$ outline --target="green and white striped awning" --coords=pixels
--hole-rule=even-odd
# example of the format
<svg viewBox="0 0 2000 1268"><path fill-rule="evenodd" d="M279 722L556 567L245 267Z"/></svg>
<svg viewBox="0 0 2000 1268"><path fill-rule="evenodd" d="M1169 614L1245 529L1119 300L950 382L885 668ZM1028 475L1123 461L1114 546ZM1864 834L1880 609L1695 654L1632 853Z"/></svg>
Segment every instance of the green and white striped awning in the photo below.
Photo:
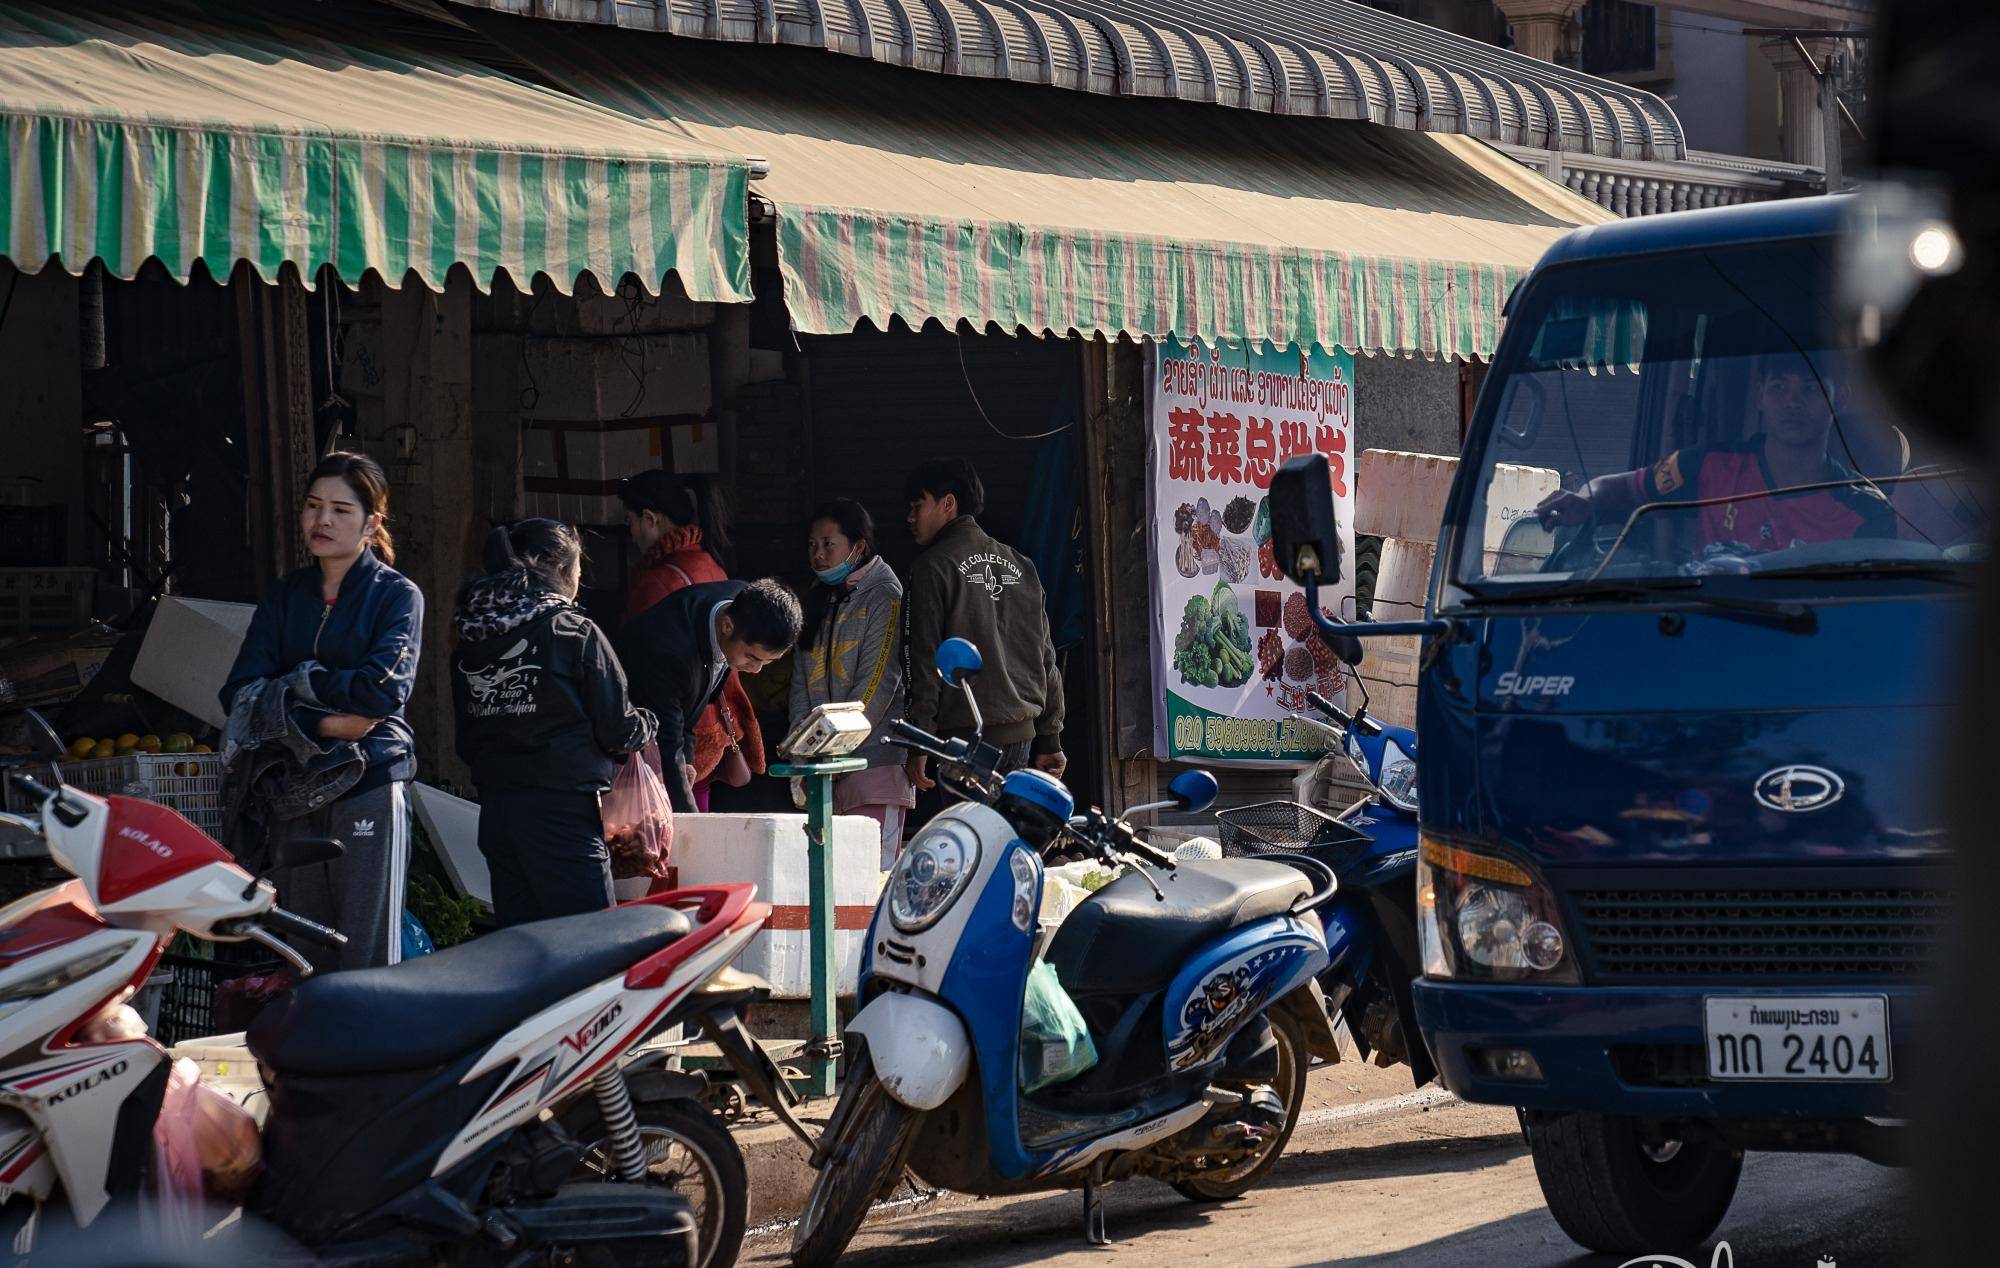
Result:
<svg viewBox="0 0 2000 1268"><path fill-rule="evenodd" d="M1343 121L1276 117L1173 102L1086 98L1038 87L924 75L790 48L746 47L478 15L474 24L579 96L771 164L756 192L776 205L786 307L800 332L845 333L861 321L993 325L1011 331L1240 340L1467 358L1486 356L1497 342L1500 310L1512 285L1560 233L1611 214L1468 138L1420 134Z"/></svg>
<svg viewBox="0 0 2000 1268"><path fill-rule="evenodd" d="M96 258L123 279L155 257L179 280L201 267L221 279L242 259L268 280L291 263L309 285L324 264L353 284L370 271L397 285L411 272L436 289L457 263L483 288L502 271L524 288L540 273L566 293L587 273L608 293L629 273L655 291L671 271L696 301L748 301L747 164L742 157L467 62L398 45L292 4L232 6L221 19L179 2L78 16L80 6L0 2L0 252L29 272L53 259L74 273Z"/></svg>

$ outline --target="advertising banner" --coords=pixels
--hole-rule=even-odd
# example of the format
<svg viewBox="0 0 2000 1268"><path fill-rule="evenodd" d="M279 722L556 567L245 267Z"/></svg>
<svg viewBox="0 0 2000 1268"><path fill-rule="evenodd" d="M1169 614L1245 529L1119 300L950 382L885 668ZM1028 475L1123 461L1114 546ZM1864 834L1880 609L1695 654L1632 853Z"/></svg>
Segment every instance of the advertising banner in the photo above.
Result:
<svg viewBox="0 0 2000 1268"><path fill-rule="evenodd" d="M1284 764L1314 758L1324 750L1317 735L1288 720L1311 689L1339 703L1347 686L1346 674L1311 626L1303 591L1280 575L1270 546L1268 488L1279 463L1295 454L1319 452L1328 458L1347 565L1341 583L1320 593L1325 611L1351 620L1354 488L1353 359L1350 353L1168 344L1152 347L1149 362L1150 498L1154 681L1157 689L1156 750L1165 757Z"/></svg>

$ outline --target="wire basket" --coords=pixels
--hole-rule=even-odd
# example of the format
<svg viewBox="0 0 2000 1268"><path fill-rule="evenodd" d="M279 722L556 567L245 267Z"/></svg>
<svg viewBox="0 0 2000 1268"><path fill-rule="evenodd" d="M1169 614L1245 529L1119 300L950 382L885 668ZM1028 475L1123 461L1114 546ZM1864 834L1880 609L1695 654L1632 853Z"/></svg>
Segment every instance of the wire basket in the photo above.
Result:
<svg viewBox="0 0 2000 1268"><path fill-rule="evenodd" d="M101 796L120 795L140 797L170 807L214 839L220 837L223 825L222 793L223 767L221 754L167 753L155 754L136 752L114 757L62 762L63 781L79 790ZM6 794L8 809L20 814L34 809L9 781ZM48 766L28 768L36 778L46 783L51 778Z"/></svg>
<svg viewBox="0 0 2000 1268"><path fill-rule="evenodd" d="M1274 800L1218 811L1219 841L1224 858L1250 858L1279 854L1298 854L1313 858L1340 872L1372 840L1364 833L1335 818L1306 805L1286 800Z"/></svg>

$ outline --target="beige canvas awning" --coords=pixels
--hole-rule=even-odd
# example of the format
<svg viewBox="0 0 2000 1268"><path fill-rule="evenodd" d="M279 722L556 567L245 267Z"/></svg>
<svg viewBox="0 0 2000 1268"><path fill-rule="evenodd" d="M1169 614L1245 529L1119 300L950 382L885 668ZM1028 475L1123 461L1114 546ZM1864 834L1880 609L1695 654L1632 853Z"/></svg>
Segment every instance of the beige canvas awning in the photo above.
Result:
<svg viewBox="0 0 2000 1268"><path fill-rule="evenodd" d="M1369 350L1482 357L1495 346L1499 310L1511 286L1559 234L1610 215L1474 140L1330 120L1280 118L1178 103L1091 99L1030 86L941 78L785 48L754 48L481 16L477 24L577 95L716 148L765 158L771 168L756 190L776 204L785 301L799 331L832 334L891 320L1156 338L1253 339Z"/></svg>

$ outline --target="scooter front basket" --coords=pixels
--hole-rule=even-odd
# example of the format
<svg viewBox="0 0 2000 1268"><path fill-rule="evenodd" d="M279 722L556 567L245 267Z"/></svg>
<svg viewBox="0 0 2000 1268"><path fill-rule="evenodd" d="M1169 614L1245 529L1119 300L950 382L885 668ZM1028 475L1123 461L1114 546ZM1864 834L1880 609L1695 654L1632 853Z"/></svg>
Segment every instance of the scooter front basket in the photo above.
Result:
<svg viewBox="0 0 2000 1268"><path fill-rule="evenodd" d="M1219 843L1225 858L1250 858L1279 854L1301 854L1315 859L1340 872L1372 842L1368 834L1309 806L1289 800L1274 800L1218 811Z"/></svg>

